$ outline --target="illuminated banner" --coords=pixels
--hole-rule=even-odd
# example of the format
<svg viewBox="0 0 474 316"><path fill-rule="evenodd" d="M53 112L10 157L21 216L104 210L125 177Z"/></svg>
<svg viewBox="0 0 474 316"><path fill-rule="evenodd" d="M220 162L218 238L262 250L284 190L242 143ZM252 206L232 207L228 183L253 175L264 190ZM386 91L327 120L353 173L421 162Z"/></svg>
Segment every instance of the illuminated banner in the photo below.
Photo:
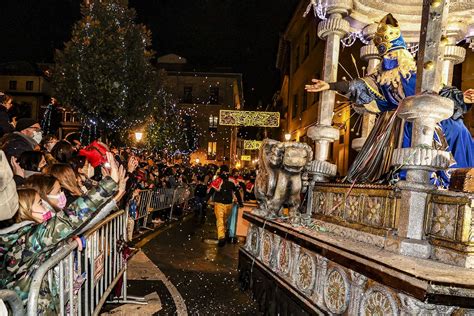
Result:
<svg viewBox="0 0 474 316"><path fill-rule="evenodd" d="M241 158L242 161L251 161L251 156L249 155L242 155Z"/></svg>
<svg viewBox="0 0 474 316"><path fill-rule="evenodd" d="M229 110L220 110L220 115L219 124L229 126L242 126L265 127L279 127L280 121L280 113L278 112L247 111Z"/></svg>
<svg viewBox="0 0 474 316"><path fill-rule="evenodd" d="M262 143L262 141L254 140L244 140L244 150L259 150Z"/></svg>

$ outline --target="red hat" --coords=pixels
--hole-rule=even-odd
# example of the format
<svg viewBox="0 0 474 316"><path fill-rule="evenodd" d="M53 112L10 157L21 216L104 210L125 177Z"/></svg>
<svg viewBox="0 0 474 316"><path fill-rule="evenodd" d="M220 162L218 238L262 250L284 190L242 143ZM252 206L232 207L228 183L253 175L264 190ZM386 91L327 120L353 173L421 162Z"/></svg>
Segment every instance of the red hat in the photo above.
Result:
<svg viewBox="0 0 474 316"><path fill-rule="evenodd" d="M94 168L103 164L103 163L107 162L106 153L107 152L107 148L98 142L94 140L90 145L83 149L79 150L79 154L80 156L84 156L87 160Z"/></svg>

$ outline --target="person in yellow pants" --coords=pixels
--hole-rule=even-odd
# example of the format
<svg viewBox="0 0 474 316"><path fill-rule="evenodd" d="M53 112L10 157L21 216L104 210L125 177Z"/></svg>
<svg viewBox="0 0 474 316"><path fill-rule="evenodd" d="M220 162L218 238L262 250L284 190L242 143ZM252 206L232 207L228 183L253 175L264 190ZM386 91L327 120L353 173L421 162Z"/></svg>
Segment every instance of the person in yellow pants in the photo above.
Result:
<svg viewBox="0 0 474 316"><path fill-rule="evenodd" d="M209 200L210 196L214 196L214 209L216 217L216 223L218 236L218 245L221 247L225 245L226 241L225 234L226 236L227 221L228 217L231 212L233 200L233 196L235 195L240 206L243 207L242 199L240 194L239 187L235 185L235 183L229 180L229 170L228 166L224 165L220 168L220 175L210 184L206 200Z"/></svg>
<svg viewBox="0 0 474 316"><path fill-rule="evenodd" d="M219 240L225 239L227 225L227 221L232 208L232 204L215 203L214 208L214 213L215 211L217 229L218 239Z"/></svg>

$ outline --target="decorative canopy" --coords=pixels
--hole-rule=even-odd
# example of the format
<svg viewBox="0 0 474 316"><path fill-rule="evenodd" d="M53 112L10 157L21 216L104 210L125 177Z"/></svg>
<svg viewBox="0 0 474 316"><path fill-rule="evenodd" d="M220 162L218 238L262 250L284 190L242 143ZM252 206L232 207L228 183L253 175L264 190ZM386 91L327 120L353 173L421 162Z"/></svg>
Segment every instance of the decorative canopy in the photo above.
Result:
<svg viewBox="0 0 474 316"><path fill-rule="evenodd" d="M350 22L351 32L343 42L350 45L358 38L365 42L364 28L370 24L377 23L388 13L392 13L395 18L399 21L401 30L404 38L406 42L414 44L419 42L419 36L421 20L421 15L423 0L316 0L312 0L307 11L313 7L315 15L324 20L329 16L328 12L332 9L339 6L349 8L349 16L345 19ZM450 5L448 31L456 32L457 42L465 39L474 43L474 0L451 0ZM432 0L435 1L444 1L442 0Z"/></svg>

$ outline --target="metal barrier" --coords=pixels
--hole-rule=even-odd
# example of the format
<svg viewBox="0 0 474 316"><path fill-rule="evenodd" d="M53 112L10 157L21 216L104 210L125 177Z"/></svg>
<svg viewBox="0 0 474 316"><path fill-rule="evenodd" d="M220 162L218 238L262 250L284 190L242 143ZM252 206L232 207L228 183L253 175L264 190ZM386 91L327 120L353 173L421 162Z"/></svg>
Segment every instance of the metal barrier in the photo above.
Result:
<svg viewBox="0 0 474 316"><path fill-rule="evenodd" d="M122 252L121 246L125 246L127 235L127 226L128 214L124 211L119 211L107 217L107 218L84 234L86 241L86 248L81 252L77 251L77 245L76 241L66 243L56 250L51 257L38 268L33 276L30 287L27 306L27 315L32 316L38 315L38 306L40 302L54 308L59 315L97 315L121 277L123 279L121 291L122 297L113 303L130 303L147 304L140 298L132 298L140 301L129 301L130 296L127 296L127 259ZM192 186L172 188L140 192L140 200L137 209L137 219L143 219L145 228L149 212L170 208L170 217L171 219L174 207L181 204L185 207L192 195L193 190ZM18 311L17 315L21 315L22 302L18 303L19 298L14 291L0 291L0 298L10 304L13 311Z"/></svg>
<svg viewBox="0 0 474 316"><path fill-rule="evenodd" d="M13 314L13 316L23 316L25 313L23 305L23 303L15 291L11 290L0 290L0 301L2 301L7 304L10 308ZM0 313L1 316L3 314L1 313Z"/></svg>
<svg viewBox="0 0 474 316"><path fill-rule="evenodd" d="M139 199L137 207L137 216L134 221L137 221L143 219L143 223L139 228L151 229L146 226L148 221L148 217L149 213L166 209L170 209L169 219L172 219L173 212L176 205L184 204L186 208L187 203L192 197L194 191L192 185L184 187L177 187L173 189L168 188L164 188L152 190L144 190L139 193Z"/></svg>
<svg viewBox="0 0 474 316"><path fill-rule="evenodd" d="M59 315L98 315L102 306L119 280L123 276L122 292L123 300L127 301L127 280L126 276L127 262L122 253L120 246L125 244L126 238L126 224L128 216L123 210L111 215L84 235L86 239L86 249L81 252L76 251L77 242L69 242L61 247L43 264L38 268L33 277L30 288L27 309L29 316L37 315L41 289L48 286L52 302L56 307Z"/></svg>

